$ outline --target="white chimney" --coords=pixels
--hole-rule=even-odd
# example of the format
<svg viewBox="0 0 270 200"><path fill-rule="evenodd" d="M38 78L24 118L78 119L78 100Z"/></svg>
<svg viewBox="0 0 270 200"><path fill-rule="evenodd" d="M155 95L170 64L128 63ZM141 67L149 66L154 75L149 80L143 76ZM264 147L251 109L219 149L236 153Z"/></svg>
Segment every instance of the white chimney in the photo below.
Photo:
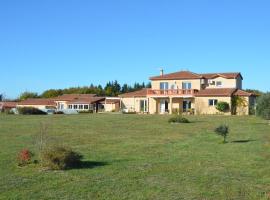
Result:
<svg viewBox="0 0 270 200"><path fill-rule="evenodd" d="M164 75L164 71L162 67L160 70L160 76L163 76Z"/></svg>

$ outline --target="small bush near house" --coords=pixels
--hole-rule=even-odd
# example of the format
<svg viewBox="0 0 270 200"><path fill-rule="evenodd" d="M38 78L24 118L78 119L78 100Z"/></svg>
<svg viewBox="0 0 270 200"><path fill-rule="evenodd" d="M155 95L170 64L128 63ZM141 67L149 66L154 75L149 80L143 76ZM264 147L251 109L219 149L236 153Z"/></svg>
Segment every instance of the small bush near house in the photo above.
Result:
<svg viewBox="0 0 270 200"><path fill-rule="evenodd" d="M216 106L216 109L221 112L227 112L229 109L229 104L226 102L221 102L223 101L219 102L218 102Z"/></svg>
<svg viewBox="0 0 270 200"><path fill-rule="evenodd" d="M53 170L62 170L69 169L75 167L77 167L81 165L81 160L83 157L82 155L78 153L73 151L69 148L60 146L54 146L54 147L47 149L42 153L42 165L47 168Z"/></svg>
<svg viewBox="0 0 270 200"><path fill-rule="evenodd" d="M33 153L27 149L24 149L20 151L17 157L18 165L19 166L24 166L31 163L33 155Z"/></svg>
<svg viewBox="0 0 270 200"><path fill-rule="evenodd" d="M180 112L178 108L173 108L172 110L172 114L178 115L179 113L180 115Z"/></svg>
<svg viewBox="0 0 270 200"><path fill-rule="evenodd" d="M47 113L36 108L32 107L22 107L18 108L18 110L19 114L26 115L46 115Z"/></svg>
<svg viewBox="0 0 270 200"><path fill-rule="evenodd" d="M93 110L81 110L83 111L78 111L80 115L81 114L86 114L93 113Z"/></svg>
<svg viewBox="0 0 270 200"><path fill-rule="evenodd" d="M170 123L189 123L191 122L187 119L183 117L179 116L174 116L176 117L172 117L167 121Z"/></svg>
<svg viewBox="0 0 270 200"><path fill-rule="evenodd" d="M58 111L54 112L54 114L64 114L64 112L62 111Z"/></svg>
<svg viewBox="0 0 270 200"><path fill-rule="evenodd" d="M270 93L267 93L259 97L257 102L256 111L257 115L265 119L270 120Z"/></svg>
<svg viewBox="0 0 270 200"><path fill-rule="evenodd" d="M215 129L215 133L219 135L223 136L223 143L226 143L226 139L229 133L229 127L225 125L221 125L219 126Z"/></svg>
<svg viewBox="0 0 270 200"><path fill-rule="evenodd" d="M4 113L7 114L16 114L10 109L4 109Z"/></svg>

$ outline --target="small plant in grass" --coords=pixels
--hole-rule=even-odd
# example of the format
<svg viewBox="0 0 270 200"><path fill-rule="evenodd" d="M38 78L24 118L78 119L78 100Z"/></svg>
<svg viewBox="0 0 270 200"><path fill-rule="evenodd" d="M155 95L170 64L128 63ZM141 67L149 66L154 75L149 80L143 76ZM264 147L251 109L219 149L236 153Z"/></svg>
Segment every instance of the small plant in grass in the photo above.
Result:
<svg viewBox="0 0 270 200"><path fill-rule="evenodd" d="M226 139L229 133L229 127L225 125L221 125L215 129L215 133L222 136L223 138L223 143L226 143L227 142Z"/></svg>
<svg viewBox="0 0 270 200"><path fill-rule="evenodd" d="M168 121L170 123L189 123L191 122L187 119L183 117L179 116L173 116L175 117L171 117Z"/></svg>
<svg viewBox="0 0 270 200"><path fill-rule="evenodd" d="M20 151L17 157L18 165L19 166L24 166L31 163L33 155L33 153L27 149L24 149Z"/></svg>
<svg viewBox="0 0 270 200"><path fill-rule="evenodd" d="M81 160L83 157L81 154L74 151L67 147L59 146L55 146L45 150L42 154L42 165L47 168L51 170L62 170L69 169L75 167L77 167L81 165Z"/></svg>

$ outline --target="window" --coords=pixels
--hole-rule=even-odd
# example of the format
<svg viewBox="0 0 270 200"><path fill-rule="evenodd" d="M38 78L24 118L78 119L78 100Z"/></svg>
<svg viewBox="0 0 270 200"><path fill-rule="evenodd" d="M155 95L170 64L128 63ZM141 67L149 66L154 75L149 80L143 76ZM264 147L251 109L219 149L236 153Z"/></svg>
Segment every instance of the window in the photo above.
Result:
<svg viewBox="0 0 270 200"><path fill-rule="evenodd" d="M216 84L217 87L221 87L222 86L222 82L221 81L217 81Z"/></svg>
<svg viewBox="0 0 270 200"><path fill-rule="evenodd" d="M209 106L213 106L217 105L218 100L216 99L209 99Z"/></svg>
<svg viewBox="0 0 270 200"><path fill-rule="evenodd" d="M68 109L72 109L72 105L68 105Z"/></svg>
<svg viewBox="0 0 270 200"><path fill-rule="evenodd" d="M84 109L87 110L89 109L89 106L88 105L84 105Z"/></svg>
<svg viewBox="0 0 270 200"><path fill-rule="evenodd" d="M182 89L191 89L192 88L192 84L189 82L183 82L182 85Z"/></svg>
<svg viewBox="0 0 270 200"><path fill-rule="evenodd" d="M74 109L78 109L78 105L74 105L73 108Z"/></svg>
<svg viewBox="0 0 270 200"><path fill-rule="evenodd" d="M168 90L169 86L168 82L160 82L160 90Z"/></svg>
<svg viewBox="0 0 270 200"><path fill-rule="evenodd" d="M83 105L79 105L79 109L83 109Z"/></svg>
<svg viewBox="0 0 270 200"><path fill-rule="evenodd" d="M147 112L147 100L140 100L140 111L143 112Z"/></svg>

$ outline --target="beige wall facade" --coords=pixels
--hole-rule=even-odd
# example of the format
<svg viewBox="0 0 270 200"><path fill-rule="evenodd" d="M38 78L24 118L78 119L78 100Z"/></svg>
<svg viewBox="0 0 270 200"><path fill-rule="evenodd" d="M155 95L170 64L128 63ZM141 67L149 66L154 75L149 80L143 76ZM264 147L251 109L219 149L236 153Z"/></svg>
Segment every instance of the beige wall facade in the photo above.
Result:
<svg viewBox="0 0 270 200"><path fill-rule="evenodd" d="M182 84L183 82L187 82L191 83L192 87L192 89L195 89L200 90L201 88L201 80L199 79L191 79L189 80L167 80L159 81L161 80L156 81L155 79L155 81L151 81L153 91L154 90L159 90L160 88L160 83L163 82L168 82L169 88L170 89L172 89L173 86L175 90L176 89L182 89Z"/></svg>
<svg viewBox="0 0 270 200"><path fill-rule="evenodd" d="M229 105L231 109L231 97L196 97L195 100L195 114L220 114L231 115L231 112L222 113L217 110L215 106L209 106L209 101L210 99L217 100L219 103L220 101L227 102Z"/></svg>
<svg viewBox="0 0 270 200"><path fill-rule="evenodd" d="M228 79L221 77L217 77L217 78L206 80L207 85L206 83L205 88L205 89L212 88L210 89L215 88L236 88L241 89L242 87L242 80L239 76L237 79ZM215 82L215 84L210 84L207 82L211 80ZM221 82L222 83L221 86L217 86L217 82Z"/></svg>

